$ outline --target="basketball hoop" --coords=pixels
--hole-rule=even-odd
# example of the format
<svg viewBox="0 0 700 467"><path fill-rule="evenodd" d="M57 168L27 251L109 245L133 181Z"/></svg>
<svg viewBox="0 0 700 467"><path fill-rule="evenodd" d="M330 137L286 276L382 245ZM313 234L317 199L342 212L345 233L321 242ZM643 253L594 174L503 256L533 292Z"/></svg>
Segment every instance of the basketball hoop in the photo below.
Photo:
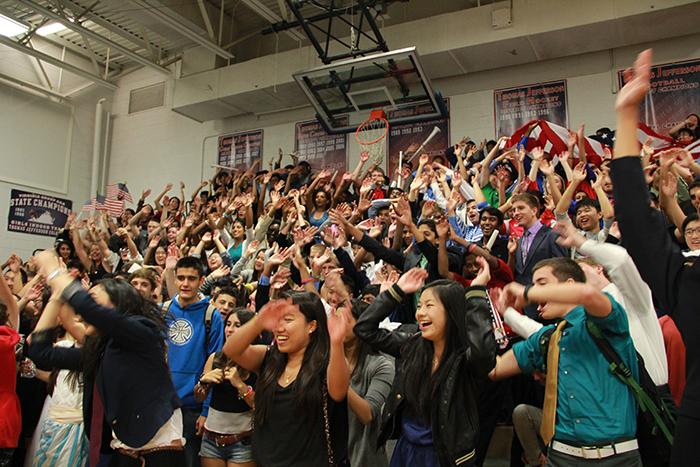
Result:
<svg viewBox="0 0 700 467"><path fill-rule="evenodd" d="M372 110L369 117L357 129L355 135L357 141L361 148L361 154L367 154L369 158L368 161L373 164L379 165L384 161L385 147L386 146L385 139L389 130L389 123L383 110Z"/></svg>

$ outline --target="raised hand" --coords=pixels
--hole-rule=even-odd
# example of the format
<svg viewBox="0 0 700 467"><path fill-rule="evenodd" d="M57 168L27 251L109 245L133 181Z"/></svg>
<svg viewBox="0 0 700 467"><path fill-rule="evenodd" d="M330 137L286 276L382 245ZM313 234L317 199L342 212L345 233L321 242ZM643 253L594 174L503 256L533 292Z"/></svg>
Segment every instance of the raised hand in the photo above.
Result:
<svg viewBox="0 0 700 467"><path fill-rule="evenodd" d="M429 162L429 158L428 154L424 154L426 153L422 154L421 155L419 159L419 165L423 166L427 164Z"/></svg>
<svg viewBox="0 0 700 467"><path fill-rule="evenodd" d="M141 199L145 200L151 193L151 189L149 188L147 188L143 190L141 195Z"/></svg>
<svg viewBox="0 0 700 467"><path fill-rule="evenodd" d="M397 219L403 224L407 226L412 225L412 216L409 202L403 198L396 203L395 207L395 211L397 214Z"/></svg>
<svg viewBox="0 0 700 467"><path fill-rule="evenodd" d="M663 165L662 167L659 180L659 187L663 195L668 198L675 198L677 191L677 176L672 172L668 170L664 170Z"/></svg>
<svg viewBox="0 0 700 467"><path fill-rule="evenodd" d="M624 78L625 84L618 93L616 101L616 110L627 109L637 109L644 98L649 91L650 87L652 53L651 49L647 49L639 54L632 69L627 68L624 72Z"/></svg>
<svg viewBox="0 0 700 467"><path fill-rule="evenodd" d="M260 326L269 331L274 331L280 321L283 317L285 313L289 312L294 305L292 305L291 300L274 300L269 302L264 306L261 309L258 314L256 319Z"/></svg>
<svg viewBox="0 0 700 467"><path fill-rule="evenodd" d="M149 242L148 247L151 248L156 248L160 242L161 238L161 236L159 235L155 235Z"/></svg>
<svg viewBox="0 0 700 467"><path fill-rule="evenodd" d="M258 240L254 240L249 243L249 244L245 252L244 256L248 257L248 258L255 254L257 250L260 243Z"/></svg>
<svg viewBox="0 0 700 467"><path fill-rule="evenodd" d="M272 266L277 266L281 264L289 258L294 251L293 247L289 247L281 250L275 253L268 259L268 263Z"/></svg>
<svg viewBox="0 0 700 467"><path fill-rule="evenodd" d="M532 159L541 163L544 159L544 152L542 148L540 147L535 147L531 152Z"/></svg>
<svg viewBox="0 0 700 467"><path fill-rule="evenodd" d="M515 254L517 250L518 243L518 239L515 235L511 235L509 238L507 246L508 252L511 254Z"/></svg>
<svg viewBox="0 0 700 467"><path fill-rule="evenodd" d="M166 192L170 191L173 187L173 184L171 183L167 183L164 188L165 193Z"/></svg>
<svg viewBox="0 0 700 467"><path fill-rule="evenodd" d="M439 238L443 239L447 239L449 237L450 233L450 225L447 218L443 217L440 221L436 223L436 227L437 233Z"/></svg>
<svg viewBox="0 0 700 467"><path fill-rule="evenodd" d="M573 170L573 178L576 183L580 183L586 180L587 175L586 171L586 167L584 163L583 162L579 162Z"/></svg>
<svg viewBox="0 0 700 467"><path fill-rule="evenodd" d="M507 284L503 290L503 294L505 294L504 299L506 303L510 303L513 307L521 309L527 304L525 301L524 296L525 286L516 282L512 282Z"/></svg>
<svg viewBox="0 0 700 467"><path fill-rule="evenodd" d="M202 242L207 243L211 242L212 238L212 233L209 231L203 234L201 241L202 239Z"/></svg>
<svg viewBox="0 0 700 467"><path fill-rule="evenodd" d="M360 160L364 163L366 163L369 159L369 152L367 151L362 151L360 154Z"/></svg>
<svg viewBox="0 0 700 467"><path fill-rule="evenodd" d="M411 269L403 274L398 280L397 285L404 293L409 294L416 292L422 288L428 276L428 272L421 268L416 267Z"/></svg>
<svg viewBox="0 0 700 467"><path fill-rule="evenodd" d="M543 158L539 162L539 170L546 176L552 175L554 173L554 169L551 164L548 160Z"/></svg>
<svg viewBox="0 0 700 467"><path fill-rule="evenodd" d="M604 174L598 169L594 169L595 179L591 185L594 190L602 189L602 185L605 178Z"/></svg>
<svg viewBox="0 0 700 467"><path fill-rule="evenodd" d="M476 276L472 281L471 285L477 285L486 286L491 279L490 271L490 267L486 259L480 256L476 256L476 260L479 266L479 270Z"/></svg>
<svg viewBox="0 0 700 467"><path fill-rule="evenodd" d="M328 314L327 325L330 340L332 344L342 344L347 333L348 327L348 317L349 309L342 307L340 308L334 309Z"/></svg>
<svg viewBox="0 0 700 467"><path fill-rule="evenodd" d="M577 231L572 222L568 221L558 222L554 228L559 236L556 240L557 243L562 246L568 248L580 248L582 244L586 241L586 238Z"/></svg>
<svg viewBox="0 0 700 467"><path fill-rule="evenodd" d="M291 276L291 272L289 268L280 267L277 271L270 279L270 288L277 290L282 289L287 283Z"/></svg>

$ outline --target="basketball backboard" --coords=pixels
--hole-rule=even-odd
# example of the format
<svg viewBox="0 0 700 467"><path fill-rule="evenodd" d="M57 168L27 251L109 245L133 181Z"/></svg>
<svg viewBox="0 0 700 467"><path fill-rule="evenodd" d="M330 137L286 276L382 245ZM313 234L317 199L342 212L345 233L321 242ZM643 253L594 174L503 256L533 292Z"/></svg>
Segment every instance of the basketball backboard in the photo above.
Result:
<svg viewBox="0 0 700 467"><path fill-rule="evenodd" d="M317 118L329 133L345 133L355 131L362 122L367 119L372 110L382 109L394 116L389 120L389 124L403 124L448 117L448 111L441 96L433 91L430 81L421 66L418 53L414 47L382 53L335 63L308 70L297 72L293 76L307 96L317 113ZM413 111L403 116L401 109L410 109L419 104L428 110L417 117Z"/></svg>

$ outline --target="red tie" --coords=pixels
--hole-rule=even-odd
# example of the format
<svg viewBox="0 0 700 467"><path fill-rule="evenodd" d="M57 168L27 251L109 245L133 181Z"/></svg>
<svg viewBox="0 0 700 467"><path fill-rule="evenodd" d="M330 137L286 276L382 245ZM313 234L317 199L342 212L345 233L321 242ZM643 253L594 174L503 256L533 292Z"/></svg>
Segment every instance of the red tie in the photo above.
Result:
<svg viewBox="0 0 700 467"><path fill-rule="evenodd" d="M89 459L90 467L95 467L99 464L104 414L104 408L96 384L93 386L92 408L91 423L89 441Z"/></svg>

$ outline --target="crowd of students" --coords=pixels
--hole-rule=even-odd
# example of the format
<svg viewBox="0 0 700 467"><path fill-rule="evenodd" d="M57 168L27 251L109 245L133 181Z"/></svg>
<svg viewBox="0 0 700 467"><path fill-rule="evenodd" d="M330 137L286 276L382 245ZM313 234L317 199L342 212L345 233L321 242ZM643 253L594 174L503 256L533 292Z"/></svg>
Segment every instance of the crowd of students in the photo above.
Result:
<svg viewBox="0 0 700 467"><path fill-rule="evenodd" d="M693 291L700 283L700 181L700 167L683 148L656 153L636 140L640 104L649 89L651 51L641 52L618 95L615 152L597 166L589 163L574 132L557 165L541 148L527 149L505 139L478 145L464 139L435 158L421 155L415 168L409 161L394 174L386 174L363 155L352 174L314 173L305 161L283 166L281 156L266 170L221 170L186 197L182 183L178 198L169 183L149 205L150 188L143 191L137 207L114 219L103 212L71 216L53 248L26 258L11 255L0 278L0 465L55 466L389 466L482 466L497 423L512 423L515 431L510 465L578 466L695 465L693 439L700 430L700 326ZM698 136L698 116L692 115L672 132L684 145Z"/></svg>

